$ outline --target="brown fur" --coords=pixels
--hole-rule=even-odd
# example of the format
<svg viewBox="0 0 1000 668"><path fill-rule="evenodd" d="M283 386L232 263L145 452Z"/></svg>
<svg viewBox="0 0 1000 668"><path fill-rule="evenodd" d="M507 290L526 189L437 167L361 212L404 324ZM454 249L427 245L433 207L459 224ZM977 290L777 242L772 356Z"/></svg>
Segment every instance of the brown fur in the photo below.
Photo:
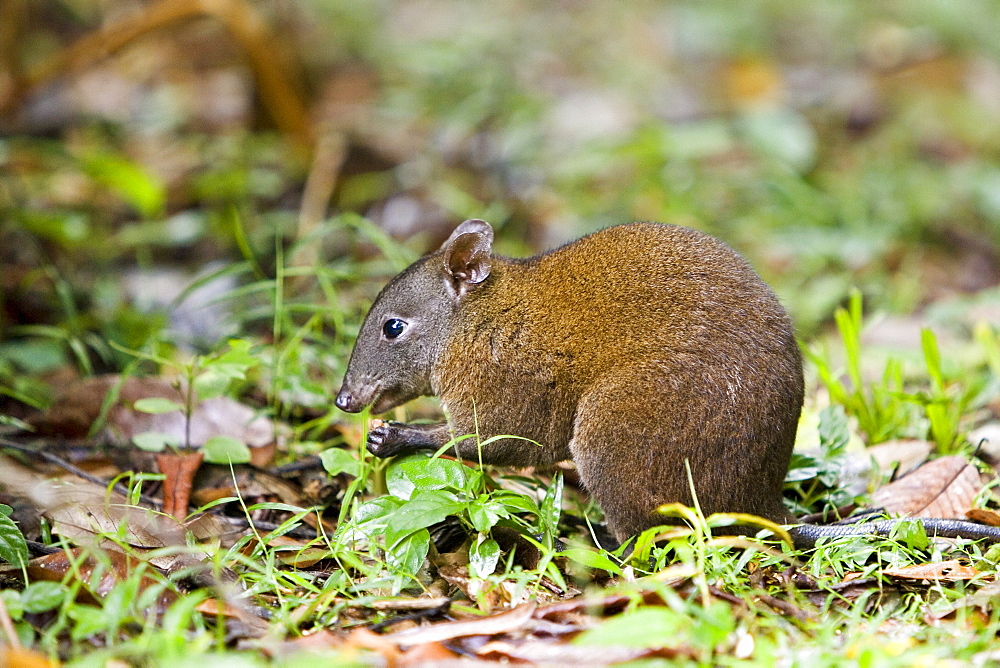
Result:
<svg viewBox="0 0 1000 668"><path fill-rule="evenodd" d="M534 258L517 261L489 255L492 233L483 221L466 221L440 250L421 260L390 283L373 306L360 335L337 404L354 411L373 401L380 411L428 391L439 396L456 434L517 435L537 442L505 438L482 449L484 463L525 466L572 459L619 541L661 521L652 510L667 502L693 503L687 467L703 512L749 512L782 522L788 519L781 498L803 395L802 364L790 321L773 293L738 254L716 239L688 228L640 222L606 229ZM449 439L445 428L389 424L374 431L368 448L384 457L409 448L438 446ZM390 316L408 322L407 341L387 340L378 332ZM471 438L458 446L458 455L475 460L479 456ZM402 346L421 345L421 361L409 352L395 360ZM442 311L439 318L420 315L421 308ZM399 367L408 378L396 382Z"/></svg>

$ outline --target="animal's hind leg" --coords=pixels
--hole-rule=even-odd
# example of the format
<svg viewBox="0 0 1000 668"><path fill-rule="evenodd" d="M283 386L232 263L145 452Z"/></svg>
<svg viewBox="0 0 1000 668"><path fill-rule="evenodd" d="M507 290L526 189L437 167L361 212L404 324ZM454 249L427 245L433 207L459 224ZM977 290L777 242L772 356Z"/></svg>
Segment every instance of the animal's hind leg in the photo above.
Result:
<svg viewBox="0 0 1000 668"><path fill-rule="evenodd" d="M609 530L621 542L651 526L666 523L666 518L653 512L659 505L675 501L691 506L692 502L685 465L685 444L669 443L661 417L653 414L635 418L637 407L627 399L631 394L615 384L609 384L584 396L579 404L570 449L583 483L604 512Z"/></svg>
<svg viewBox="0 0 1000 668"><path fill-rule="evenodd" d="M692 392L700 380L678 371L667 375L660 369L622 369L580 398L570 448L583 482L605 512L610 529L620 541L649 527L670 522L655 513L657 507L675 501L692 507L696 503L706 515L718 512L735 512L755 514L781 521L784 516L778 467L769 461L766 440L775 436L748 427L747 414L750 409L723 396Z"/></svg>

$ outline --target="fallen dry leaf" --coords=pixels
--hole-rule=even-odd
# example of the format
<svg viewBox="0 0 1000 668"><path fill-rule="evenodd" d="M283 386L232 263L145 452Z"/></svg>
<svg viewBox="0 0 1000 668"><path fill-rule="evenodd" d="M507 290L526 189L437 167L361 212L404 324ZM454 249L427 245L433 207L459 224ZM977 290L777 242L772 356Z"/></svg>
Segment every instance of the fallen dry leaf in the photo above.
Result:
<svg viewBox="0 0 1000 668"><path fill-rule="evenodd" d="M232 530L215 516L201 514L186 525L153 510L129 504L124 496L89 481L72 476L61 478L49 478L30 469L8 456L0 455L0 467L5 472L0 481L0 487L15 497L26 499L46 517L59 535L81 542L95 541L102 534L109 534L140 550L186 545L186 533L189 529L198 540L217 540ZM158 560L162 557L154 557L151 562L163 568L180 566L178 559L189 561L195 559L192 554L164 556L162 565ZM100 546L115 550L120 549L114 541L98 540Z"/></svg>
<svg viewBox="0 0 1000 668"><path fill-rule="evenodd" d="M865 455L873 459L878 470L883 473L894 471L897 478L901 478L912 472L923 464L934 449L933 444L926 440L910 439L901 439L880 443L869 447L864 450Z"/></svg>
<svg viewBox="0 0 1000 668"><path fill-rule="evenodd" d="M439 665L443 662L459 659L459 655L449 649L439 642L432 642L416 646L404 652L400 658L400 665L413 665L432 666Z"/></svg>
<svg viewBox="0 0 1000 668"><path fill-rule="evenodd" d="M344 646L345 642L345 636L341 633L336 633L326 628L321 628L305 632L300 636L292 638L283 643L297 650L323 650L331 648L338 648Z"/></svg>
<svg viewBox="0 0 1000 668"><path fill-rule="evenodd" d="M163 490L163 512L179 521L187 517L194 477L204 457L204 453L200 451L186 451L181 453L169 452L158 453L156 459L158 470L164 475Z"/></svg>
<svg viewBox="0 0 1000 668"><path fill-rule="evenodd" d="M667 648L651 648L616 646L584 646L535 640L517 644L504 641L493 641L479 648L476 653L481 657L495 659L512 659L545 665L602 666L632 661L642 658L658 658L675 659L681 657L695 659L693 653L681 649Z"/></svg>
<svg viewBox="0 0 1000 668"><path fill-rule="evenodd" d="M1000 513L992 510L979 508L972 508L966 512L966 516L969 520L980 523L992 526L1000 526Z"/></svg>
<svg viewBox="0 0 1000 668"><path fill-rule="evenodd" d="M120 552L104 551L100 559L83 548L76 548L66 551L61 551L31 559L25 567L30 581L79 582L81 586L77 593L77 600L87 603L92 603L109 593L115 585L129 578L136 569L145 567L142 561ZM157 612L163 612L177 599L176 594L169 589L163 588L157 598ZM0 574L19 581L22 576L21 568L6 564L0 564ZM155 579L143 573L139 588L144 589L160 583Z"/></svg>
<svg viewBox="0 0 1000 668"><path fill-rule="evenodd" d="M268 622L260 617L251 613L246 605L236 604L218 599L212 598L203 601L194 608L208 616L221 616L226 618L231 626L233 621L239 625L238 633L240 637L260 637L265 635L270 627Z"/></svg>
<svg viewBox="0 0 1000 668"><path fill-rule="evenodd" d="M537 607L536 603L530 601L508 611L473 620L437 623L413 628L382 636L386 640L403 647L409 647L420 644L444 641L467 636L490 636L510 632L524 626L531 618Z"/></svg>
<svg viewBox="0 0 1000 668"><path fill-rule="evenodd" d="M890 514L910 515L919 517L949 519L964 518L974 501L982 486L978 470L961 456L946 456L926 463L908 475L875 491L872 496L872 505L883 509Z"/></svg>
<svg viewBox="0 0 1000 668"><path fill-rule="evenodd" d="M976 613L986 623L995 607L1000 594L1000 582L991 582L985 584L973 593L957 599L951 607L943 610L928 612L927 617L928 621L937 621L955 617L958 611L962 610L967 614Z"/></svg>
<svg viewBox="0 0 1000 668"><path fill-rule="evenodd" d="M285 641L279 645L269 645L268 650L273 653L299 652L303 650L317 652L333 649L337 650L340 660L350 665L384 665L392 667L451 665L448 663L460 657L440 643L429 643L411 648L405 652L400 651L395 644L367 628L360 627L352 630L349 634L339 633L324 629ZM383 659L382 664L378 664L362 654L359 650L363 650L376 653ZM465 660L459 665L468 665L471 661Z"/></svg>
<svg viewBox="0 0 1000 668"><path fill-rule="evenodd" d="M21 668L57 668L60 664L52 661L44 655L38 652L28 649L20 647L8 647L0 646L0 666L5 666Z"/></svg>
<svg viewBox="0 0 1000 668"><path fill-rule="evenodd" d="M300 487L274 474L251 467L239 465L232 467L225 465L202 464L195 481L196 489L191 493L195 503L200 506L222 497L241 496L248 505L264 500L276 500L284 504L305 507L312 505L304 497Z"/></svg>
<svg viewBox="0 0 1000 668"><path fill-rule="evenodd" d="M963 564L956 560L947 561L893 568L883 569L882 574L901 579L924 581L946 581L950 582L974 579L983 573L970 566Z"/></svg>
<svg viewBox="0 0 1000 668"><path fill-rule="evenodd" d="M376 652L381 655L389 666L397 666L401 652L395 643L387 638L387 636L380 635L366 628L356 628L351 631L343 648L347 650L356 649L364 649Z"/></svg>
<svg viewBox="0 0 1000 668"><path fill-rule="evenodd" d="M118 392L117 399L108 411L103 434L112 444L130 447L134 436L148 432L157 432L173 435L183 442L189 435L191 447L201 447L212 436L227 436L242 442L250 448L253 464L266 467L273 456L277 429L271 421L256 414L253 409L229 397L212 398L196 404L192 413L189 428L181 411L153 414L136 410L132 407L137 400L147 398L162 398L182 403L183 392L166 379L157 377L143 378L104 375L76 381L62 391L49 409L29 421L39 434L76 438L86 436L101 414L102 405L109 393Z"/></svg>

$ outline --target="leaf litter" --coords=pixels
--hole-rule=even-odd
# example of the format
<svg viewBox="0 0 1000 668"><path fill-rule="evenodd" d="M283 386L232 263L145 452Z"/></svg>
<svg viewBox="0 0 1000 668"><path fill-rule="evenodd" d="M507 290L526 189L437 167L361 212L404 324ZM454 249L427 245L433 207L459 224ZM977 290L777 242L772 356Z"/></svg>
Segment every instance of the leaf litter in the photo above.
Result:
<svg viewBox="0 0 1000 668"><path fill-rule="evenodd" d="M466 657L488 662L511 661L547 664L607 665L646 658L697 659L705 651L682 640L647 638L634 647L625 635L602 640L599 650L579 642L589 631L622 614L651 631L659 624L674 624L662 586L685 598L699 595L691 576L616 581L626 592L598 594L552 585L552 594L544 597L539 590L527 598L503 586L484 589L482 581L468 574L468 558L459 553L431 556L431 568L461 597L342 599L333 603L363 614L340 630L303 625L303 637L286 641L287 648L268 640L260 647L275 656L299 649L314 652L322 649L375 654L393 666ZM28 501L62 539L81 545L30 559L27 573L32 579L65 582L69 577L87 583L81 600L96 601L138 569L149 569L160 577L183 571L207 573L207 552L191 552L186 535L206 541L205 546L234 544L247 532L208 512L183 523L130 502L126 497L92 481L66 475L53 478L5 456L3 488L6 494ZM734 616L744 615L748 605L761 606L798 620L812 619L831 595L844 601L855 600L877 587L885 596L894 581L914 585L982 579L984 573L959 560L879 569L880 578L858 578L848 572L842 583L821 582L793 569L783 574L768 567L754 569L754 592L740 596L712 587L712 605L730 607ZM893 512L957 518L967 512L982 485L978 471L959 456L936 459L875 492L872 501ZM270 627L262 611L239 600L237 580L232 576L200 582L224 594L200 603L199 609L225 620L232 634L247 641L265 638ZM321 567L329 552L309 541L279 535L264 537L270 546L293 550L281 560L286 568L306 570ZM143 587L162 586L157 608L161 615L177 597L157 579L143 574ZM732 653L749 652L747 636L730 636ZM811 603L805 608L787 595L796 589ZM87 553L97 544L111 561ZM372 613L384 618L377 624L365 621ZM164 548L185 548L181 552L163 555ZM480 610L463 607L462 596ZM16 577L15 568L6 568L7 576ZM787 593L771 594L776 585Z"/></svg>

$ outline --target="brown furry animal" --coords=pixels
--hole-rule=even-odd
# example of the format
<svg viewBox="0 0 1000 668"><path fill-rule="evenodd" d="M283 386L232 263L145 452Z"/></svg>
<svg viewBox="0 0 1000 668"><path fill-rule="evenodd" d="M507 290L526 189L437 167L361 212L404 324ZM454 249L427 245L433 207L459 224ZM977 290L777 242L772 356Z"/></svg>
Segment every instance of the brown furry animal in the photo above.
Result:
<svg viewBox="0 0 1000 668"><path fill-rule="evenodd" d="M492 256L493 229L485 221L471 220L461 224L439 250L413 263L382 290L363 324L336 405L353 413L369 405L377 414L422 395L438 395L450 418L450 425L382 424L370 432L368 449L380 458L416 448L439 448L455 434L514 435L533 440L501 439L482 448L482 462L523 467L573 459L587 488L604 510L610 530L620 541L663 520L652 511L668 501L692 504L691 481L703 512L748 512L781 522L789 519L781 498L803 396L802 362L789 318L771 290L732 249L708 235L684 227L638 222L605 229L547 253L523 260ZM457 444L457 456L479 460L474 438Z"/></svg>

